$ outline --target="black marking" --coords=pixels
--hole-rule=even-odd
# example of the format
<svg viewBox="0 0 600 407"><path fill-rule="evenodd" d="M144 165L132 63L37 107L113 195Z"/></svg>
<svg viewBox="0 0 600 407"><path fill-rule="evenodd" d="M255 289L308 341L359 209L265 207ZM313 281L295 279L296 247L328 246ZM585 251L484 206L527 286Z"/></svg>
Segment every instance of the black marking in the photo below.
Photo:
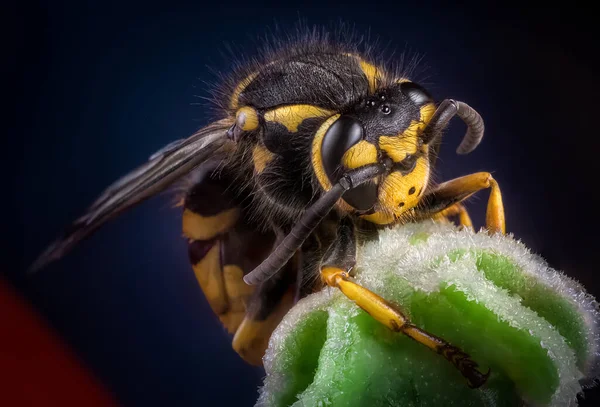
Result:
<svg viewBox="0 0 600 407"><path fill-rule="evenodd" d="M408 194L410 195L414 194L416 190L417 189L413 186L409 189Z"/></svg>
<svg viewBox="0 0 600 407"><path fill-rule="evenodd" d="M206 217L216 215L236 206L232 196L227 192L227 188L230 182L223 174L216 174L214 165L208 165L201 168L195 175L195 183L188 191L186 195L184 204L185 208L190 210L195 213Z"/></svg>
<svg viewBox="0 0 600 407"><path fill-rule="evenodd" d="M214 246L217 242L217 239L211 239L209 240L197 240L191 241L188 245L188 253L191 264L194 265L198 264Z"/></svg>
<svg viewBox="0 0 600 407"><path fill-rule="evenodd" d="M364 139L378 146L379 136L393 136L402 134L410 125L412 121L416 121L420 120L420 108L411 102L409 98L402 93L399 86L393 86L382 91L378 94L365 100L362 104L356 106L352 113L363 125L365 132Z"/></svg>
<svg viewBox="0 0 600 407"><path fill-rule="evenodd" d="M272 233L265 233L255 230L244 221L244 219L240 219L234 228L222 236L220 244L220 251L221 265L236 265L245 273L249 272L267 257L273 247L274 237Z"/></svg>
<svg viewBox="0 0 600 407"><path fill-rule="evenodd" d="M244 242L240 238L238 234L229 232L224 236L220 246L220 257L221 267L228 265L236 265L243 269L243 250Z"/></svg>
<svg viewBox="0 0 600 407"><path fill-rule="evenodd" d="M405 202L400 202L398 206L401 207L405 206Z"/></svg>
<svg viewBox="0 0 600 407"><path fill-rule="evenodd" d="M308 160L312 141L315 132L328 117L308 117L300 123L296 132L290 132L283 124L273 121L265 121L264 126L265 131L263 132L262 139L264 146L271 152L275 154L294 159L305 156Z"/></svg>

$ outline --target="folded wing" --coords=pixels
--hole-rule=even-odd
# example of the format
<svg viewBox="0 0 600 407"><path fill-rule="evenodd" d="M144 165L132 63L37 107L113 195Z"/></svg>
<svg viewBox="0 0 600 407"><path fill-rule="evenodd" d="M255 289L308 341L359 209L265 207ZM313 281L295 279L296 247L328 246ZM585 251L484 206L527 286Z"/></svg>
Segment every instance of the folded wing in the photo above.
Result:
<svg viewBox="0 0 600 407"><path fill-rule="evenodd" d="M88 209L83 216L79 218L56 240L50 245L30 267L30 271L34 272L44 267L49 263L62 257L79 242L90 235L107 221L115 217L129 208L162 191L206 160L224 153L225 146L228 142L227 131L232 122L225 120L215 122L200 130L188 138L171 143L150 157L149 161L139 167L110 185Z"/></svg>

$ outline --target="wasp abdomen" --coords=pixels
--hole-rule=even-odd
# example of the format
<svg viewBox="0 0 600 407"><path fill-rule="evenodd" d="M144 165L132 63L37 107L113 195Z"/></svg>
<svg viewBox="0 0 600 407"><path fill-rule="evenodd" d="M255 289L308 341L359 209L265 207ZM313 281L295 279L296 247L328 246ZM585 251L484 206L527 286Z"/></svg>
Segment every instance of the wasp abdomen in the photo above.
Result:
<svg viewBox="0 0 600 407"><path fill-rule="evenodd" d="M215 166L207 164L199 169L193 186L189 189L184 202L183 231L189 240L188 247L189 257L197 280L212 309L229 333L234 334L233 347L245 360L253 364L259 364L272 331L292 304L293 298L291 277L295 278L295 274L291 273L257 287L247 285L243 280L244 275L253 269L265 259L272 250L274 242L274 234L261 232L250 222L244 209L239 205L245 198L235 194L235 182L221 172L217 172Z"/></svg>
<svg viewBox="0 0 600 407"><path fill-rule="evenodd" d="M189 239L188 248L189 257L197 280L210 306L231 334L236 331L245 314L244 299L242 293L233 297L228 294L231 290L237 293L235 275L238 270L228 267L224 264L222 252L227 244L227 237L238 221L240 214L240 210L235 204L231 196L227 194L222 181L212 175L213 166L206 165L200 170L195 184L189 189L184 202L183 225L184 235ZM244 294L246 298L251 295L252 290L247 288ZM238 277L241 282L243 274Z"/></svg>

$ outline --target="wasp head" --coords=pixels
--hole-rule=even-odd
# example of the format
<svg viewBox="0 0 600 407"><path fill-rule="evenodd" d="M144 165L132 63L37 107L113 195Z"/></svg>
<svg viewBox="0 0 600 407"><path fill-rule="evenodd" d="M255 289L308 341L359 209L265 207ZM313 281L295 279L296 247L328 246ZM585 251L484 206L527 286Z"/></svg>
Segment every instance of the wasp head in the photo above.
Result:
<svg viewBox="0 0 600 407"><path fill-rule="evenodd" d="M351 208L345 208L357 213L366 220L380 224L391 224L417 204L429 180L429 146L423 142L422 133L435 112L435 105L431 96L420 86L411 82L402 82L381 90L366 98L343 114L334 116L322 126L320 145L320 160L327 184L335 183L344 172L370 164L383 163L389 168L389 172L344 193L343 200Z"/></svg>

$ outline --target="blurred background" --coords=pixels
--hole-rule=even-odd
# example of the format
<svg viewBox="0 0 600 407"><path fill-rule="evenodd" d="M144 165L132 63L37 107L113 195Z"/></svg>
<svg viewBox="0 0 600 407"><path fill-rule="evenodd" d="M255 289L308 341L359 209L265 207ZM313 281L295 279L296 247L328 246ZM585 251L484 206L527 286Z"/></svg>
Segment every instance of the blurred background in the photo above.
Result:
<svg viewBox="0 0 600 407"><path fill-rule="evenodd" d="M45 246L113 180L145 161L150 154L173 140L185 137L211 120L208 108L209 86L217 80L215 72L228 72L232 64L227 51L230 46L251 56L268 29L294 27L297 22L329 26L343 20L398 54L406 49L423 57L417 76L438 99L453 98L467 102L481 113L486 123L486 134L480 147L468 157L454 154L465 127L455 120L444 142L437 172L440 179L448 179L478 171L492 171L504 194L508 230L556 268L582 282L593 296L600 297L597 191L599 81L594 69L596 27L589 11L577 7L575 1L557 8L528 10L479 4L458 6L445 3L309 2L170 2L58 1L11 5L4 19L9 27L7 59L9 94L5 101L10 140L2 163L11 188L4 196L9 206L3 224L3 266L0 272L8 291L15 292L68 347L72 358L87 369L108 395L123 406L253 405L264 371L244 364L231 348L231 341L204 299L188 263L186 243L182 240L180 210L172 208L170 195L156 197L104 227L65 258L37 275L27 276L24 271ZM483 225L487 192L483 192L466 204L477 227ZM596 405L600 398L596 388L581 405ZM5 317L14 310L4 307Z"/></svg>

